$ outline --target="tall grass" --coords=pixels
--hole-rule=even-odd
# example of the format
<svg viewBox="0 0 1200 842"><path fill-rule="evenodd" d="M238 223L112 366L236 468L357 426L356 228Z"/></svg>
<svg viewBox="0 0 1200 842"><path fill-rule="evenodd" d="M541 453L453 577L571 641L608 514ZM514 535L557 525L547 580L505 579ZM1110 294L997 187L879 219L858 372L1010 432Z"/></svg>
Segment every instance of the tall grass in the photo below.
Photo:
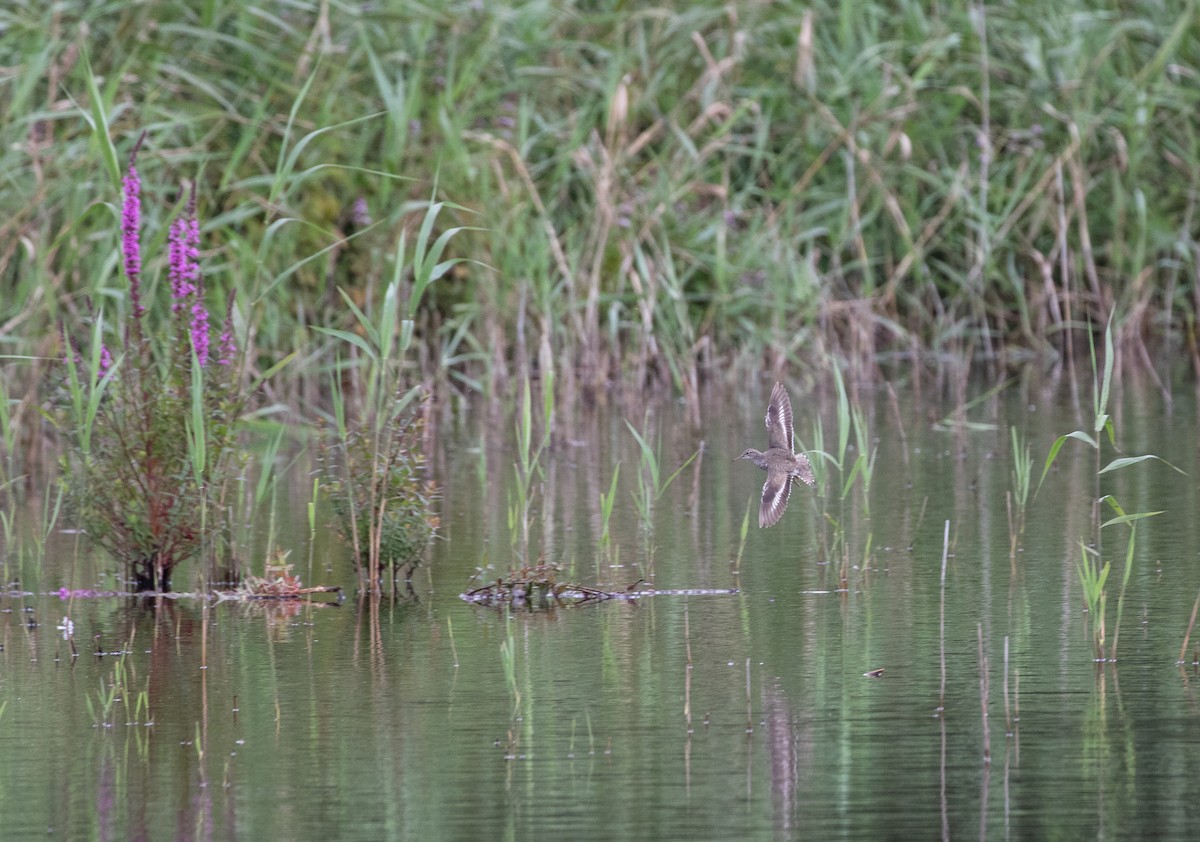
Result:
<svg viewBox="0 0 1200 842"><path fill-rule="evenodd" d="M539 439L535 437L530 383L526 379L522 385L521 397L515 423L516 443L515 480L508 509L509 530L515 552L527 564L531 564L530 551L530 531L533 513L532 506L535 493L542 488L542 472L541 457L549 441L552 412L552 402L548 400L543 404L542 434Z"/></svg>
<svg viewBox="0 0 1200 842"><path fill-rule="evenodd" d="M1094 651L1097 660L1116 660L1120 621L1126 592L1133 566L1138 521L1164 513L1159 511L1126 512L1113 493L1102 494L1102 481L1112 472L1150 461L1159 461L1181 473L1177 468L1156 455L1117 456L1101 467L1104 451L1119 453L1115 425L1108 409L1112 391L1115 354L1114 341L1114 318L1110 315L1104 334L1103 361L1098 361L1095 345L1089 334L1089 347L1092 375L1092 420L1089 430L1076 430L1059 436L1051 446L1044 463L1038 488L1042 485L1065 444L1074 439L1090 448L1094 471L1094 491L1090 503L1094 533L1092 547L1081 541L1081 555L1078 571L1085 601L1091 615ZM1130 531L1110 649L1106 649L1108 633L1106 618L1107 582L1112 563L1103 559L1104 528L1128 524ZM1106 503L1114 513L1115 517L1101 521L1100 509Z"/></svg>
<svg viewBox="0 0 1200 842"><path fill-rule="evenodd" d="M663 477L663 465L661 446L652 446L645 436L626 420L626 426L639 446L639 470L636 475L637 485L632 493L633 499L640 518L642 530L649 532L653 527L653 518L655 505L673 482L700 454L700 450L695 451L674 470L669 476Z"/></svg>
<svg viewBox="0 0 1200 842"><path fill-rule="evenodd" d="M442 259L450 239L462 229L452 228L434 236L434 226L444 204L432 201L424 210L410 250L408 234L398 236L393 257L392 276L379 301L364 311L345 290L338 290L344 304L353 316L355 331L316 325L316 330L341 342L352 357L346 366L338 365L330 376L334 423L332 449L323 451L322 466L341 534L352 547L362 589L377 592L382 588L381 571L391 569L393 586L399 574L408 582L438 521L430 510L434 491L424 476L419 417L410 406L423 393L408 365L413 349L416 318L427 290L462 259ZM354 406L347 408L347 388L342 379L350 384Z"/></svg>
<svg viewBox="0 0 1200 842"><path fill-rule="evenodd" d="M1200 295L1194 254L1200 96L1187 68L1197 65L1193 7L1149 3L1115 17L1079 0L1044 9L852 5L730 7L716 2L556 9L538 3L350 6L330 17L316 0L302 0L265 17L256 6L218 0L203 5L67 1L49 6L19 5L0 11L0 66L20 69L0 95L0 196L11 213L0 226L0 326L12 352L54 358L52 325L83 319L80 298L111 299L114 251L104 243L95 186L118 176L115 151L148 126L148 149L173 149L147 177L198 171L208 257L234 277L254 314L258 364L304 349L312 323L345 330L352 323L337 288L360 304L384 286L392 265L381 245L406 223L409 200L452 197L437 226L480 228L456 238L453 253L477 258L429 293L413 323L423 375L445 388L505 388L546 350L569 388L657 384L691 397L701 377L741 377L748 369L829 355L868 377L882 355L1007 357L1069 353L1115 304L1131 315L1119 342L1140 353L1146 340L1189 340ZM320 393L319 366L293 373L289 395ZM360 198L378 216L374 228L355 218Z"/></svg>
<svg viewBox="0 0 1200 842"><path fill-rule="evenodd" d="M813 418L813 467L817 493L814 504L822 507L821 537L824 555L832 561L835 556L840 556L839 573L843 588L847 586L850 567L857 559L851 559L851 548L847 539L847 526L853 511L847 508L854 505L853 491L859 489L858 501L864 518L870 519L870 497L876 454L865 410L850 400L841 366L835 362L831 368L835 389L836 439L828 451L825 446L826 436L823 421L818 417ZM864 537L862 562L865 566L869 559L872 536L869 531Z"/></svg>
<svg viewBox="0 0 1200 842"><path fill-rule="evenodd" d="M1015 559L1018 543L1024 532L1026 521L1026 512L1029 501L1033 464L1030 445L1015 427L1010 427L1012 468L1011 473L1011 490L1006 495L1006 502L1008 513L1010 540L1010 558Z"/></svg>

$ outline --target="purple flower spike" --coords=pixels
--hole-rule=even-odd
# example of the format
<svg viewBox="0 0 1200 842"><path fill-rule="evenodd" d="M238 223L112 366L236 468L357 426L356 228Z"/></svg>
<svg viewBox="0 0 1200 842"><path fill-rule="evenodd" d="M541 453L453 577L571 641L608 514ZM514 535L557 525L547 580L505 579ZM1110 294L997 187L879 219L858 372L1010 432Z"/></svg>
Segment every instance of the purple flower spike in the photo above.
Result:
<svg viewBox="0 0 1200 842"><path fill-rule="evenodd" d="M199 365L203 367L207 364L209 356L209 346L210 342L207 310L201 301L197 299L193 304L191 309L192 319L190 328L192 342Z"/></svg>
<svg viewBox="0 0 1200 842"><path fill-rule="evenodd" d="M199 260L200 230L195 214L195 185L184 215L177 219L170 227L168 241L168 277L170 282L172 299L172 312L179 315L186 311L190 313L189 333L200 366L208 363L210 342L208 314L203 302L203 286Z"/></svg>
<svg viewBox="0 0 1200 842"><path fill-rule="evenodd" d="M198 227L194 230L189 220L181 218L173 222L169 229L168 246L168 255L169 259L168 274L173 302L171 311L177 314L185 308L187 300L197 292L195 281L199 274L199 267L196 261L198 257L198 249L193 242L198 243Z"/></svg>
<svg viewBox="0 0 1200 842"><path fill-rule="evenodd" d="M140 319L145 313L140 301L140 271L141 267L139 231L140 227L140 178L134 163L140 143L140 139L130 156L130 165L123 179L122 238L122 247L125 271L130 283L130 293L135 318Z"/></svg>
<svg viewBox="0 0 1200 842"><path fill-rule="evenodd" d="M98 377L103 378L107 373L111 367L113 362L111 354L106 345L101 344Z"/></svg>
<svg viewBox="0 0 1200 842"><path fill-rule="evenodd" d="M231 293L228 302L222 332L219 339L217 364L226 366L231 364L237 352L237 348L233 336L232 312L233 308L233 297Z"/></svg>

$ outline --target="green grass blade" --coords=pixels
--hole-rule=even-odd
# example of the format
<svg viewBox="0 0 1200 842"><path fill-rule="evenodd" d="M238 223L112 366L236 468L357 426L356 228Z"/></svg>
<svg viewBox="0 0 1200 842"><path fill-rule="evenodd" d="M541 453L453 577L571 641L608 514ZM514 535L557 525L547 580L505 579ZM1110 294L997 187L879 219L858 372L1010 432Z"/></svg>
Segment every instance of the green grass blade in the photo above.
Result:
<svg viewBox="0 0 1200 842"><path fill-rule="evenodd" d="M1182 475L1187 476L1186 472L1164 459L1154 454L1148 454L1132 457L1123 457L1115 459L1101 469L1098 473L1102 474L1147 461L1153 460L1161 462Z"/></svg>
<svg viewBox="0 0 1200 842"><path fill-rule="evenodd" d="M1062 447L1068 439L1074 439L1083 442L1094 449L1098 449L1099 445L1093 437L1082 431L1077 430L1059 437L1055 440L1046 458L1038 486L1039 490Z"/></svg>
<svg viewBox="0 0 1200 842"><path fill-rule="evenodd" d="M104 100L96 80L86 49L83 56L83 66L90 103L90 117L88 121L94 132L105 168L115 189L121 190L121 169L117 153L111 138L109 122Z"/></svg>

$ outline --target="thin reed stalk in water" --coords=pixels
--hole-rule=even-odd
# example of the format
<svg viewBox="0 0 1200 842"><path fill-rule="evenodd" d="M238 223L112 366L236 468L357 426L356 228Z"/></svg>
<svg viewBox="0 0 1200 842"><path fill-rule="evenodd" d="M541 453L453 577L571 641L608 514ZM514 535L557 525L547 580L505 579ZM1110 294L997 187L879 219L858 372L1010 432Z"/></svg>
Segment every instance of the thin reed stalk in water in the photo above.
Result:
<svg viewBox="0 0 1200 842"><path fill-rule="evenodd" d="M686 654L685 675L684 714L687 734L693 733L691 706L691 683L693 668L690 640L689 611L687 603L685 599L684 610L685 650Z"/></svg>
<svg viewBox="0 0 1200 842"><path fill-rule="evenodd" d="M746 699L747 709L746 732L748 735L754 732L751 693L751 659L747 658L745 663L746 675Z"/></svg>
<svg viewBox="0 0 1200 842"><path fill-rule="evenodd" d="M752 495L749 499L740 529L740 536L738 552L734 564L734 576L740 575L740 567L749 532L750 518L750 514L754 506L754 498Z"/></svg>
<svg viewBox="0 0 1200 842"><path fill-rule="evenodd" d="M949 541L950 521L946 520L944 526L944 534L943 551L941 563L939 621L940 680L939 713L944 712L947 677L945 650L945 588L947 563L949 548Z"/></svg>
<svg viewBox="0 0 1200 842"><path fill-rule="evenodd" d="M600 496L601 518L601 544L607 546L611 540L610 531L610 521L615 501L620 465L619 460L614 467L613 476L607 493L601 492Z"/></svg>
<svg viewBox="0 0 1200 842"><path fill-rule="evenodd" d="M1128 543L1124 570L1121 585L1118 594L1116 617L1114 625L1112 645L1110 654L1111 660L1117 660L1120 628L1126 592L1131 575L1136 537L1137 523L1130 523L1131 529Z"/></svg>
<svg viewBox="0 0 1200 842"><path fill-rule="evenodd" d="M1003 691L1005 710L1006 728L1006 732L1011 734L1013 730L1013 723L1010 706L1008 685L1009 665L1009 636L1006 635L1004 639L1004 659L1003 682Z"/></svg>
<svg viewBox="0 0 1200 842"><path fill-rule="evenodd" d="M1105 618L1107 598L1105 587L1112 566L1108 561L1101 565L1097 553L1085 545L1082 539L1079 543L1081 556L1077 569L1092 625L1094 660L1103 660L1106 640L1106 625Z"/></svg>
<svg viewBox="0 0 1200 842"><path fill-rule="evenodd" d="M313 582L313 573L315 557L315 551L317 524L316 512L319 499L320 483L319 477L314 477L311 497L307 504L306 511L309 529L308 564L308 580Z"/></svg>
<svg viewBox="0 0 1200 842"><path fill-rule="evenodd" d="M980 675L980 690L981 710L984 745L984 763L989 765L991 761L990 728L988 711L989 675L988 660L984 651L981 622L977 627L978 654Z"/></svg>
<svg viewBox="0 0 1200 842"><path fill-rule="evenodd" d="M453 662L453 666L457 669L460 665L459 658L457 652L453 630L452 621L451 617L447 617L447 629L451 647Z"/></svg>

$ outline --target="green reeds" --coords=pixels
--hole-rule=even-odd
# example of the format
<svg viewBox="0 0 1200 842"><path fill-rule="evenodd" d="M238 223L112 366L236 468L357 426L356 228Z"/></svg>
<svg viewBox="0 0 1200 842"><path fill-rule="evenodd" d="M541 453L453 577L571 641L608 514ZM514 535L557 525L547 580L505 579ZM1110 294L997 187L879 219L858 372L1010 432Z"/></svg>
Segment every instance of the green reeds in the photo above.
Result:
<svg viewBox="0 0 1200 842"><path fill-rule="evenodd" d="M13 410L18 402L10 398L8 392L8 384L5 378L0 378L0 494L6 493L16 478L17 471L16 446L18 428L15 422Z"/></svg>
<svg viewBox="0 0 1200 842"><path fill-rule="evenodd" d="M136 686L136 675L126 659L133 646L132 636L115 660L110 675L99 677L99 686L95 694L95 702L91 695L85 695L85 703L95 726L105 728L112 728L119 724L118 711L123 712L125 726L150 726L154 724L149 701L149 676L140 688Z"/></svg>
<svg viewBox="0 0 1200 842"><path fill-rule="evenodd" d="M1083 597L1089 614L1093 635L1093 647L1095 659L1102 660L1104 656L1105 638L1107 627L1105 616L1107 601L1107 593L1105 588L1111 567L1111 562L1101 562L1097 552L1080 540L1080 551L1081 557L1077 569L1083 592Z"/></svg>
<svg viewBox="0 0 1200 842"><path fill-rule="evenodd" d="M830 559L840 557L840 576L843 588L847 585L851 560L851 548L846 541L847 523L853 512L853 492L857 486L859 493L858 502L863 517L870 519L870 495L877 450L873 444L865 411L860 407L851 405L840 365L835 361L832 367L836 398L836 445L831 453L825 446L826 436L823 423L819 417L813 418L812 429L813 450L808 451L813 457L812 461L817 493L814 499L823 507L821 535L825 556ZM869 556L872 541L869 530L864 538L862 559L865 564ZM830 502L836 501L836 510L831 510ZM832 536L826 531L830 526L833 531Z"/></svg>
<svg viewBox="0 0 1200 842"><path fill-rule="evenodd" d="M1096 661L1117 661L1120 627L1126 594L1133 567L1137 531L1135 522L1128 520L1128 516L1121 516L1108 523L1129 522L1131 527L1127 545L1115 616L1112 627L1112 646L1106 649L1109 630L1106 617L1107 595L1106 585L1111 569L1111 562L1101 562L1099 554L1081 542L1081 558L1077 568L1092 627L1094 652ZM1138 519L1155 515L1162 512L1138 513L1133 518ZM1115 500L1109 503L1115 505Z"/></svg>
<svg viewBox="0 0 1200 842"><path fill-rule="evenodd" d="M620 467L619 461L614 465L613 474L608 491L600 493L601 535L600 539L602 546L609 547L610 539L610 522L616 498L616 493Z"/></svg>
<svg viewBox="0 0 1200 842"><path fill-rule="evenodd" d="M740 526L738 552L733 566L735 576L740 574L741 562L748 537L751 520L751 513L754 508L755 499L752 495L748 500L747 506Z"/></svg>
<svg viewBox="0 0 1200 842"><path fill-rule="evenodd" d="M648 534L653 528L653 516L655 504L684 469L696 459L700 451L695 451L673 472L664 479L662 478L661 449L652 447L645 437L626 420L625 424L639 446L639 470L636 475L637 485L632 493L643 531Z"/></svg>
<svg viewBox="0 0 1200 842"><path fill-rule="evenodd" d="M1025 529L1026 513L1031 485L1032 463L1031 446L1014 426L1010 428L1012 468L1010 476L1011 490L1006 494L1010 539L1010 556L1015 557L1018 542Z"/></svg>
<svg viewBox="0 0 1200 842"><path fill-rule="evenodd" d="M1132 569L1136 539L1136 521L1163 513L1159 511L1127 513L1113 495L1100 493L1101 482L1105 474L1151 460L1161 461L1174 470L1180 470L1154 454L1116 457L1101 468L1103 438L1107 439L1110 449L1117 449L1115 427L1107 408L1111 394L1114 361L1113 320L1115 315L1110 314L1105 331L1103 369L1098 366L1095 344L1089 331L1089 345L1093 386L1092 404L1093 416L1090 431L1078 430L1059 436L1052 445L1045 461L1039 484L1039 490L1065 443L1072 439L1085 443L1092 450L1094 469L1094 494L1091 507L1094 527L1094 542L1091 548L1081 541L1081 558L1078 569L1084 596L1092 621L1094 652L1097 660L1115 660L1124 598ZM1130 531L1116 617L1112 631L1113 647L1106 652L1107 633L1106 612L1107 597L1106 586L1112 563L1103 559L1103 529L1120 524L1130 524ZM1102 504L1107 504L1117 516L1102 522L1099 512Z"/></svg>
<svg viewBox="0 0 1200 842"><path fill-rule="evenodd" d="M393 257L393 274L374 313L362 310L345 290L338 290L353 319L354 331L317 325L315 329L346 344L352 360L344 367L339 366L331 378L336 456L327 450L322 469L342 535L352 547L361 589L376 592L382 589L382 570L391 569L393 588L400 574L408 584L437 522L432 509L433 490L421 475L422 458L419 420L407 409L421 394L421 386L407 386L406 362L414 341L417 319L426 290L463 259L443 257L451 239L463 228L450 228L434 237L435 225L445 203L435 203L426 206L410 255L407 235L398 236ZM347 374L353 378L355 403L349 406L342 379ZM405 272L411 272L411 284L406 284ZM407 303L401 306L407 288Z"/></svg>
<svg viewBox="0 0 1200 842"><path fill-rule="evenodd" d="M532 517L532 500L541 478L541 456L549 441L554 406L548 396L543 404L542 434L535 444L531 391L529 382L526 378L522 383L521 400L515 422L517 447L516 446L515 478L508 510L508 523L514 549L526 563L530 563L530 528Z"/></svg>

